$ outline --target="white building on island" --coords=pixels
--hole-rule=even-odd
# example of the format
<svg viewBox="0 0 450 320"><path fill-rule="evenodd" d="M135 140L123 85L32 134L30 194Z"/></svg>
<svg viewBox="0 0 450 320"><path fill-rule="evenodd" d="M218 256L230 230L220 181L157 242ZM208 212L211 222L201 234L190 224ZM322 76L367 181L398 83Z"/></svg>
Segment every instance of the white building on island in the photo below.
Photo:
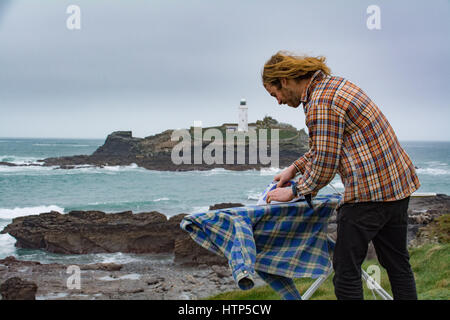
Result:
<svg viewBox="0 0 450 320"><path fill-rule="evenodd" d="M245 99L241 99L239 109L238 131L239 132L248 132L248 108L246 104L246 100Z"/></svg>
<svg viewBox="0 0 450 320"><path fill-rule="evenodd" d="M251 128L256 129L256 124L254 123L248 123L248 108L246 104L246 100L245 99L241 99L239 107L238 119L238 123L225 123L221 126L224 126L227 132L240 132L247 133L250 127Z"/></svg>

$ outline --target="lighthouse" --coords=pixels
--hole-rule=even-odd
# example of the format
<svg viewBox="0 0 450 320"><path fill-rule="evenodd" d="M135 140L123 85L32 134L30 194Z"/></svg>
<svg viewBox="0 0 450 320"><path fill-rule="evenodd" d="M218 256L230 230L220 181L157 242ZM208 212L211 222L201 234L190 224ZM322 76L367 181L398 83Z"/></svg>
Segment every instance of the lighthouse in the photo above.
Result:
<svg viewBox="0 0 450 320"><path fill-rule="evenodd" d="M241 99L239 107L239 115L238 128L238 132L248 132L248 108L246 104L246 100L245 99Z"/></svg>

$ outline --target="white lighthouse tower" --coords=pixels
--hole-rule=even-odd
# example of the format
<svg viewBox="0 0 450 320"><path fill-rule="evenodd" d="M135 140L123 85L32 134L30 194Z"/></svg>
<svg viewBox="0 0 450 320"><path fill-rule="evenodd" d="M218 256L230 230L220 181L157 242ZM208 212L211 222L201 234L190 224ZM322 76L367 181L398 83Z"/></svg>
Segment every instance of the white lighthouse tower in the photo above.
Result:
<svg viewBox="0 0 450 320"><path fill-rule="evenodd" d="M239 109L239 115L238 128L238 132L248 132L248 108L246 104L246 100L245 99L241 99Z"/></svg>

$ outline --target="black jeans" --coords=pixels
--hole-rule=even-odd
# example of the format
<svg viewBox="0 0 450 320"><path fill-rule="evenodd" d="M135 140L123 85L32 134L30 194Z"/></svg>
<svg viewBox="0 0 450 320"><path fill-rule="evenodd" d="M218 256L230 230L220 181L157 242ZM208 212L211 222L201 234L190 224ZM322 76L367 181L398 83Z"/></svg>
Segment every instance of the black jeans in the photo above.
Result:
<svg viewBox="0 0 450 320"><path fill-rule="evenodd" d="M409 197L401 200L386 202L366 202L341 205L337 213L337 238L333 258L333 266L335 273L333 280L336 296L339 300L344 299L363 299L363 293L361 275L361 266L366 256L369 242L372 241L377 255L378 261L387 271L394 299L416 300L417 296L414 276L409 261L409 254L407 248L407 223L408 217L407 212L409 201Z"/></svg>

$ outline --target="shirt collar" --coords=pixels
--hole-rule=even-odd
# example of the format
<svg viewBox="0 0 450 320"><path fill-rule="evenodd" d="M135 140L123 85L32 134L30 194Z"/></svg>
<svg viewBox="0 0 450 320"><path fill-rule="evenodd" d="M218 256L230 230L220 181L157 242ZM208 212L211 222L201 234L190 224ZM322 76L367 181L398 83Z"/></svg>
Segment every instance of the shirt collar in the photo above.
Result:
<svg viewBox="0 0 450 320"><path fill-rule="evenodd" d="M308 84L303 91L301 97L301 101L304 107L310 99L310 95L317 82L324 78L325 76L324 72L321 70L317 70L313 75L310 80Z"/></svg>

